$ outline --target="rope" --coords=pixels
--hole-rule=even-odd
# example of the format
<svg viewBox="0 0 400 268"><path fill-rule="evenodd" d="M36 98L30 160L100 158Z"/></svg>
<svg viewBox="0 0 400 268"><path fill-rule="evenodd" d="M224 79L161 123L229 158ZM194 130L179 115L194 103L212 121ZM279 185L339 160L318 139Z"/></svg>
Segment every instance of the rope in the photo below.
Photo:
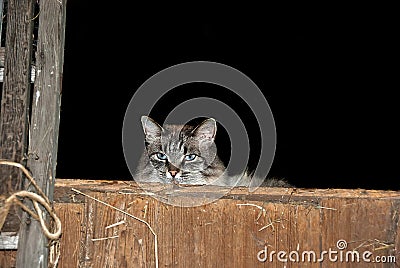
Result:
<svg viewBox="0 0 400 268"><path fill-rule="evenodd" d="M0 208L0 231L12 205L14 204L19 206L31 216L40 222L43 232L49 240L57 240L61 235L62 230L61 225L61 221L57 216L52 208L49 200L47 197L39 187L29 171L22 165L18 163L5 160L0 160L0 165L4 165L13 166L19 168L26 176L39 194L23 190L15 193L6 199ZM40 203L49 214L55 223L55 232L50 232L43 218L43 212L39 205ZM33 204L35 211L33 211L25 205L22 202L19 198L27 198L31 200Z"/></svg>

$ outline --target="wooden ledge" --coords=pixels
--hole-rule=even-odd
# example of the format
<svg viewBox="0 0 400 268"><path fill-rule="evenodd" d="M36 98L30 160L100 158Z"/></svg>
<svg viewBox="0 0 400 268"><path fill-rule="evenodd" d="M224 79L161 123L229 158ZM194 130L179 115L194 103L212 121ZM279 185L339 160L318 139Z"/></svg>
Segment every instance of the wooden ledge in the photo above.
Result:
<svg viewBox="0 0 400 268"><path fill-rule="evenodd" d="M371 263L362 260L356 261L330 261L327 254L323 262L315 261L280 262L277 258L277 252L305 254L315 253L318 259L324 251L342 252L343 256L359 253L359 257L367 251L370 260L375 261L379 257L384 257L387 263L380 265L375 262L373 267L396 267L395 260L400 258L400 192L356 189L305 189L283 188L259 188L252 193L245 188L234 188L224 197L202 206L190 207L170 206L154 198L133 182L129 181L80 180L58 179L56 182L54 207L62 222L63 233L60 243L61 255L59 267L155 267L156 255L160 267L285 267L371 267ZM201 189L194 187L183 187L178 189L180 195L193 199L202 198L202 194L224 190L220 187L206 187ZM167 186L156 184L148 185L154 190L163 190ZM95 199L89 198L71 190L73 188ZM13 257L5 251L5 260ZM336 248L344 244L343 251Z"/></svg>
<svg viewBox="0 0 400 268"><path fill-rule="evenodd" d="M280 202L287 201L305 201L330 198L353 199L381 200L385 199L390 200L400 200L400 191L367 190L363 189L308 189L298 188L260 187L251 193L247 187L237 187L232 189L222 198L225 199ZM101 193L116 193L144 195L144 188L149 189L153 192L156 192L171 188L171 185L153 183L145 184L143 188L133 181L88 180L72 179L57 179L55 187L55 202L82 202L82 198L78 199L64 198L72 194L72 188L82 191L96 192ZM176 189L180 194L185 195L197 196L193 194L200 192L213 192L228 191L227 188L215 186L205 186L200 188L197 186L185 186Z"/></svg>

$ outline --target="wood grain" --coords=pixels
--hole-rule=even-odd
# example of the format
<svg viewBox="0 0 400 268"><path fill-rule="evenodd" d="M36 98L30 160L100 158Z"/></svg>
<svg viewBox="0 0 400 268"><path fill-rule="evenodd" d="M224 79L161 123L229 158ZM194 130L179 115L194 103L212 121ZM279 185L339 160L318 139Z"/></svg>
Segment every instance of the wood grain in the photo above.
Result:
<svg viewBox="0 0 400 268"><path fill-rule="evenodd" d="M17 251L15 250L0 250L0 267L9 268L16 267L16 255Z"/></svg>
<svg viewBox="0 0 400 268"><path fill-rule="evenodd" d="M83 228L84 218L84 204L69 204L61 203L59 204L55 204L54 209L55 207L56 212L63 224L63 234L59 242L63 245L71 245L67 247L65 246L60 247L61 253L61 261L58 267L63 268L73 268L78 267L79 261L81 257L82 248L81 242L85 234L85 229Z"/></svg>
<svg viewBox="0 0 400 268"><path fill-rule="evenodd" d="M64 38L65 24L66 0L55 1L51 0L40 0L39 24L36 59L37 75L34 87L32 105L32 112L30 126L30 136L28 152L28 158L27 165L38 185L48 197L51 201L53 198L53 192L55 180L55 173L56 169L61 99L61 87L63 67ZM20 235L17 258L17 266L22 267L47 267L48 254L47 239L42 233L40 224L36 221L30 221L30 217L25 213L21 222ZM25 189L29 187L29 182L26 181Z"/></svg>
<svg viewBox="0 0 400 268"><path fill-rule="evenodd" d="M33 16L33 7L34 1L20 1L8 0L7 23L5 46L5 52L8 56L5 58L4 77L1 102L0 125L0 159L17 162L22 164L25 161L24 156L27 152L28 128L28 121L30 98L30 67L32 55L32 46L33 21L26 21L26 17ZM0 168L0 195L9 196L9 194L19 190L22 183L22 174L17 168L2 166ZM3 231L18 231L19 223L19 218L10 214L4 225Z"/></svg>
<svg viewBox="0 0 400 268"><path fill-rule="evenodd" d="M70 188L75 188L148 222L154 229L158 237L158 247L159 267L285 267L325 267L396 267L395 263L376 263L331 261L326 257L323 262L301 261L301 252L315 251L318 257L323 250L337 250L336 243L341 239L345 239L348 245L344 252L357 249L361 253L367 250L372 252L374 256L399 256L398 249L400 247L398 219L400 192L367 190L264 188L260 188L251 193L244 188L233 189L228 195L212 203L196 207L178 207L165 204L147 195L143 195L143 190L134 183L114 181L58 180L55 189L55 200L67 208L71 205L78 205L84 208L82 221L69 221L67 225L80 225L68 228L81 231L80 241L74 243L78 236L66 242L62 241L62 247L67 247L69 252L80 244L79 267L155 267L154 237L147 227L142 223L95 201L76 194ZM280 251L285 251L287 260L290 252L296 251L300 252L300 261L279 262L276 255ZM260 262L256 257L267 246L268 254L275 251L271 261ZM196 188L186 187L184 193L196 196ZM105 227L121 221L125 222L109 229ZM62 261L63 265L68 259L63 252ZM64 209L66 219L70 213L68 209ZM210 191L216 187L209 187Z"/></svg>

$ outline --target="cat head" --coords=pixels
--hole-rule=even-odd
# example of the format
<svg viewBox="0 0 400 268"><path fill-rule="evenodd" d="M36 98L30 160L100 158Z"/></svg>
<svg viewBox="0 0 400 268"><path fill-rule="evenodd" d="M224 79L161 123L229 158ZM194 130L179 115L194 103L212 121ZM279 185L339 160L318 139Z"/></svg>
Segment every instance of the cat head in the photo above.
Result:
<svg viewBox="0 0 400 268"><path fill-rule="evenodd" d="M145 143L146 147L145 154L147 154L149 164L147 168L154 169L152 174L158 177L162 182L184 184L205 184L218 178L224 171L225 167L217 155L214 141L217 129L217 125L215 120L211 118L207 119L197 126L183 125L166 125L162 127L152 119L144 115L141 119L143 129L145 136Z"/></svg>

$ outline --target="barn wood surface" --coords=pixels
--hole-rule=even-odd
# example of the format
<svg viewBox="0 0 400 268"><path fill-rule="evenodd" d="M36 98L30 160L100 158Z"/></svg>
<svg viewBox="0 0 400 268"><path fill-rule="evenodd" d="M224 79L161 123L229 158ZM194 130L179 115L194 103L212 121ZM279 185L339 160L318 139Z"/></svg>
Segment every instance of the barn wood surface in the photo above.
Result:
<svg viewBox="0 0 400 268"><path fill-rule="evenodd" d="M276 253L272 261L259 262L256 255L267 247L269 253L273 251L297 252L310 251L337 250L337 243L346 241L347 245L343 252L357 250L361 254L366 251L372 252L374 256L393 256L399 260L400 235L399 220L400 192L392 191L321 189L261 188L251 193L245 188L234 189L223 198L203 206L185 208L167 205L153 198L132 182L112 181L58 180L55 189L55 207L63 223L63 234L61 240L61 252L60 267L155 267L154 236L144 224L113 209L81 195L71 190L73 188L107 203L149 223L157 234L159 267L284 267L285 263L277 261ZM332 261L326 260L322 262L288 262L286 267L399 267L394 263L377 263ZM194 188L185 187L182 195L188 194L192 198L201 198ZM162 186L154 185L155 189Z"/></svg>
<svg viewBox="0 0 400 268"><path fill-rule="evenodd" d="M27 166L31 172L36 181L39 186L51 201L53 196L53 191L55 180L60 114L62 73L63 72L66 0L55 1L51 0L40 0L38 16L39 23L36 58L36 68L37 74L34 87L32 105L32 112L30 126L30 135ZM49 248L49 241L42 232L42 228L39 222L31 219L25 212L21 221L17 258L17 267L47 267ZM28 180L25 187L29 186Z"/></svg>
<svg viewBox="0 0 400 268"><path fill-rule="evenodd" d="M32 53L32 45L33 21L27 20L27 17L34 17L33 7L34 1L28 1L8 0L7 25L4 53L6 56L4 59L4 78L2 92L0 119L0 159L4 159L20 163L26 162L24 157L27 151L28 129L28 121L30 98L30 72ZM22 182L22 174L17 168L4 166L0 166L0 196L7 197L21 188ZM2 231L18 231L20 219L13 214L9 214Z"/></svg>

